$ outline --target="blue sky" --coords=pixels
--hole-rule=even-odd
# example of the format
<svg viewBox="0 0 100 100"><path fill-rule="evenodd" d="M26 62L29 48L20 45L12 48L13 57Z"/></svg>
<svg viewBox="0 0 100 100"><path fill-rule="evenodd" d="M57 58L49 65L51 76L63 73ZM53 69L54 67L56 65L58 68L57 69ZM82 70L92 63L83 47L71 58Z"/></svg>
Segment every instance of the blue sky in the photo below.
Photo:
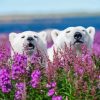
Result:
<svg viewBox="0 0 100 100"><path fill-rule="evenodd" d="M0 0L0 15L17 14L33 14L48 13L66 13L81 12L89 12L87 13L91 12L89 13L94 12L98 12L99 14L100 10L100 0Z"/></svg>

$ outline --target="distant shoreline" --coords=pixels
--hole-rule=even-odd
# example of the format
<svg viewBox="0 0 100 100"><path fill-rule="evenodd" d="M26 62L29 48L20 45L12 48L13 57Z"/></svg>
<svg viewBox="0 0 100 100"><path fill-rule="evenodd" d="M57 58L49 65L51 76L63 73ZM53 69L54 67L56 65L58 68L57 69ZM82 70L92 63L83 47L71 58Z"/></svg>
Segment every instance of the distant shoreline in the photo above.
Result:
<svg viewBox="0 0 100 100"><path fill-rule="evenodd" d="M28 14L30 15L25 14L21 14L17 15L18 14L14 15L16 14L12 15L0 15L0 22L4 22L4 23L12 21L20 21L27 20L25 21L32 19L41 19L46 18L44 19L49 18L54 18L52 19L56 18L60 18L67 17L65 18L70 17L82 17L95 16L93 17L98 16L100 16L100 13L89 13L81 12L83 13L79 12L81 13L66 13L68 14L63 13L59 13L57 14L58 13L48 14Z"/></svg>
<svg viewBox="0 0 100 100"><path fill-rule="evenodd" d="M85 17L81 16L82 17L76 16L78 17L69 17L53 18L42 18L42 16L40 20L40 18L33 18L25 20L26 19L22 20L24 19L20 20L14 20L2 22L0 22L0 32L3 33L18 32L27 31L25 30L39 31L47 29L58 29L62 30L66 28L66 27L75 26L82 26L87 27L92 26L96 28L96 30L100 30L100 16L89 16Z"/></svg>

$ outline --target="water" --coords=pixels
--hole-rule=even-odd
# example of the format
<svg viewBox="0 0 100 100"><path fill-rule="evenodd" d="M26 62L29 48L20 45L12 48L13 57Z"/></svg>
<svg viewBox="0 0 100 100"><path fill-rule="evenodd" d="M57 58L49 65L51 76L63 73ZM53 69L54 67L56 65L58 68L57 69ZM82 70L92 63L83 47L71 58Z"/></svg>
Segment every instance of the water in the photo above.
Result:
<svg viewBox="0 0 100 100"><path fill-rule="evenodd" d="M0 23L0 33L4 33L15 32L25 31L27 30L40 31L46 29L50 29L54 28L59 29L61 30L67 28L65 27L76 26L85 26L83 27L93 26L97 29L95 30L100 30L100 16L96 17L79 17L63 18L46 18L36 19L32 19L28 21L24 22L20 21L22 22L13 21L8 23Z"/></svg>

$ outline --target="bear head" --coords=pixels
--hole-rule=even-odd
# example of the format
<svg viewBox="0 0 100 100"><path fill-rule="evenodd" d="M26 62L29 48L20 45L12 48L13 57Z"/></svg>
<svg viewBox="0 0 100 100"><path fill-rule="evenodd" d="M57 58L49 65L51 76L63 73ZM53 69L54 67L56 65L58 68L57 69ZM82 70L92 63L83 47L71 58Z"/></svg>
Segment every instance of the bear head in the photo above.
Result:
<svg viewBox="0 0 100 100"><path fill-rule="evenodd" d="M51 34L54 44L56 48L60 48L61 50L64 49L66 43L67 47L75 48L76 50L80 49L80 48L82 44L86 45L87 48L91 50L93 43L95 33L95 29L96 28L92 27L85 28L81 26L76 26L78 27L69 27L64 30L61 31L55 30L52 31Z"/></svg>
<svg viewBox="0 0 100 100"><path fill-rule="evenodd" d="M41 32L39 34L35 32L31 31L24 31L26 32L18 33L19 34L12 32L14 33L10 33L9 36L9 40L11 44L11 54L13 57L14 53L25 54L32 55L32 54L37 52L37 48L38 49L42 52L45 52L46 54L46 44L45 40L46 36L45 37L45 32ZM40 34L42 33L42 35Z"/></svg>

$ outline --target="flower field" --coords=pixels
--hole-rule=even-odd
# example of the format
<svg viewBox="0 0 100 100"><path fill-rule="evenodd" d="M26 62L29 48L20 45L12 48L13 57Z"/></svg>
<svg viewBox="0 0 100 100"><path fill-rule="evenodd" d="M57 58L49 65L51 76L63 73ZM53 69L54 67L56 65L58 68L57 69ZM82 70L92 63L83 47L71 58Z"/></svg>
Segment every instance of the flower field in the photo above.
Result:
<svg viewBox="0 0 100 100"><path fill-rule="evenodd" d="M13 58L10 55L10 45L6 36L0 37L0 100L100 100L100 32L97 32L95 38L92 55L88 50L87 50L85 46L82 46L82 56L76 56L71 49L66 48L64 52L61 52L61 58L58 57L58 53L56 51L55 53L54 60L52 63L48 60L47 65L48 63L48 67L46 68L41 65L41 58L39 55L35 56L33 55L32 61L28 61L26 56L24 55L15 54Z"/></svg>

